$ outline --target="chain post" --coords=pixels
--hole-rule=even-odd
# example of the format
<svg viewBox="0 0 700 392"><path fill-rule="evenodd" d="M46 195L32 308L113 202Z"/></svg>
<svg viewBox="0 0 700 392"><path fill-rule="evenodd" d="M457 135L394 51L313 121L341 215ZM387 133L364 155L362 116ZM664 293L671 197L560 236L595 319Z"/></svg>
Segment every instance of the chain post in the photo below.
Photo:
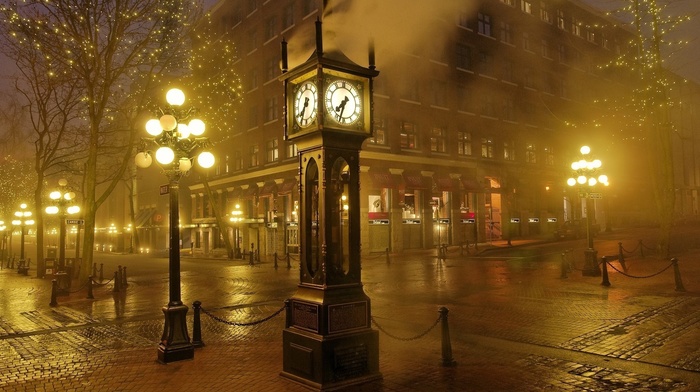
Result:
<svg viewBox="0 0 700 392"><path fill-rule="evenodd" d="M57 301L58 281L55 279L52 280L51 297L50 303L49 305L53 307L58 305Z"/></svg>
<svg viewBox="0 0 700 392"><path fill-rule="evenodd" d="M441 344L442 348L442 366L447 367L451 367L456 366L456 362L452 356L452 351L449 330L448 319L448 315L449 311L446 307L442 307L438 310L441 316L441 334L442 340Z"/></svg>
<svg viewBox="0 0 700 392"><path fill-rule="evenodd" d="M113 283L114 282L113 288L113 292L119 292L120 290L119 283L119 274L116 270L114 273Z"/></svg>
<svg viewBox="0 0 700 392"><path fill-rule="evenodd" d="M671 261L673 265L674 269L674 276L676 288L675 291L685 292L686 291L683 285L681 278L680 271L678 265L678 259L676 258L672 258Z"/></svg>
<svg viewBox="0 0 700 392"><path fill-rule="evenodd" d="M603 279L601 285L608 287L610 286L610 284L607 267L607 261L606 256L602 256L602 275Z"/></svg>
<svg viewBox="0 0 700 392"><path fill-rule="evenodd" d="M88 290L87 295L87 299L94 299L93 290L93 277L92 275L88 277L88 282L87 286Z"/></svg>
<svg viewBox="0 0 700 392"><path fill-rule="evenodd" d="M127 268L125 265L122 269L122 277L121 286L125 288L128 286L127 280L127 276L126 272Z"/></svg>
<svg viewBox="0 0 700 392"><path fill-rule="evenodd" d="M566 261L566 257L565 253L561 253L561 261L560 265L561 271L560 278L562 279L566 279L568 278L567 274L568 270Z"/></svg>
<svg viewBox="0 0 700 392"><path fill-rule="evenodd" d="M195 348L200 348L205 346L205 344L202 340L201 333L201 301L198 300L193 302L193 310L194 314L193 323L193 334L192 343Z"/></svg>

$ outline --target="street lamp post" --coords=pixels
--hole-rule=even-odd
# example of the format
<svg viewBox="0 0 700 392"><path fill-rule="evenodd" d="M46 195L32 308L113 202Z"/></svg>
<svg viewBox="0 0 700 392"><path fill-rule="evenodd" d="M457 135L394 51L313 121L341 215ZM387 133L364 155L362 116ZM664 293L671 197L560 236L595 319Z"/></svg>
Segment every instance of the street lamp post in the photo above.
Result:
<svg viewBox="0 0 700 392"><path fill-rule="evenodd" d="M598 184L609 186L607 174L597 174L603 163L599 159L595 159L591 161L587 160L591 150L587 145L580 147L581 159L572 162L571 167L573 171L573 176L567 180L567 184L572 187L577 186L579 191L579 197L585 198L586 208L586 220L587 248L584 252L585 260L583 271L583 276L600 276L601 272L597 262L597 252L594 248L592 231L593 199L594 193L592 192Z"/></svg>
<svg viewBox="0 0 700 392"><path fill-rule="evenodd" d="M80 212L80 207L76 205L74 200L76 196L75 192L71 191L68 187L68 183L66 179L60 179L58 182L59 188L51 192L49 196L53 204L45 209L46 213L52 215L58 215L59 219L59 246L58 271L65 272L65 251L66 229L66 219L67 215L73 215Z"/></svg>
<svg viewBox="0 0 700 392"><path fill-rule="evenodd" d="M205 129L205 124L200 120L193 118L194 110L180 108L186 99L184 93L178 89L171 89L166 93L167 107L156 112L159 118L149 120L146 124L146 130L151 137L142 138L143 146L135 158L135 162L138 167L145 168L151 166L153 148L156 160L169 181L168 189L170 205L169 232L169 303L162 309L166 320L158 352L158 360L164 363L194 358L194 347L191 342L187 331L186 316L188 308L181 300L180 267L179 200L179 180L190 171L195 156L199 165L204 168L211 168L214 163L214 155L207 150L210 144L207 138L200 137Z"/></svg>
<svg viewBox="0 0 700 392"><path fill-rule="evenodd" d="M230 222L232 222L234 226L233 228L234 244L234 258L241 258L241 252L239 240L239 224L243 219L243 213L240 209L240 205L236 204L234 209L231 213Z"/></svg>
<svg viewBox="0 0 700 392"><path fill-rule="evenodd" d="M24 243L25 229L26 226L35 224L33 219L31 219L32 211L27 210L27 206L24 202L20 206L20 210L16 211L14 214L17 219L13 220L12 224L20 227L20 265L25 261L25 251L24 253L25 245Z"/></svg>
<svg viewBox="0 0 700 392"><path fill-rule="evenodd" d="M0 232L2 235L0 238L0 267L5 258L5 250L7 249L6 242L6 231L7 227L5 225L4 221L0 220Z"/></svg>

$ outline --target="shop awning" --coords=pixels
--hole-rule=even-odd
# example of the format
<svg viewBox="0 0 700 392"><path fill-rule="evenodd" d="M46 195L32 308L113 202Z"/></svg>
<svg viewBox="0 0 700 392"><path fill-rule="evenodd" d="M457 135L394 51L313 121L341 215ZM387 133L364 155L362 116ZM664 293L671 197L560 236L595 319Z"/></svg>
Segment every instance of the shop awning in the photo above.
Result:
<svg viewBox="0 0 700 392"><path fill-rule="evenodd" d="M483 187L476 178L468 177L462 177L461 180L462 185L465 191L478 192L479 192L483 191Z"/></svg>
<svg viewBox="0 0 700 392"><path fill-rule="evenodd" d="M388 172L376 171L378 172L369 172L368 174L373 188L379 188L377 189L386 188L395 188L399 186L400 180L399 176L393 175Z"/></svg>
<svg viewBox="0 0 700 392"><path fill-rule="evenodd" d="M297 182L293 179L288 179L278 186L278 191L277 189L278 194L288 194L294 192L296 189Z"/></svg>
<svg viewBox="0 0 700 392"><path fill-rule="evenodd" d="M429 190L432 186L432 181L430 177L425 177L419 173L403 172L403 178L405 182L405 188L408 189Z"/></svg>
<svg viewBox="0 0 700 392"><path fill-rule="evenodd" d="M441 192L452 191L456 191L458 188L458 183L455 179L448 177L434 177L433 180L435 183L437 190Z"/></svg>
<svg viewBox="0 0 700 392"><path fill-rule="evenodd" d="M264 185L260 190L258 195L261 196L265 196L272 195L276 192L277 188L277 184L273 182L269 182L264 184Z"/></svg>
<svg viewBox="0 0 700 392"><path fill-rule="evenodd" d="M139 211L135 218L135 226L136 228L143 227L146 222L149 221L155 212L155 208L149 208Z"/></svg>

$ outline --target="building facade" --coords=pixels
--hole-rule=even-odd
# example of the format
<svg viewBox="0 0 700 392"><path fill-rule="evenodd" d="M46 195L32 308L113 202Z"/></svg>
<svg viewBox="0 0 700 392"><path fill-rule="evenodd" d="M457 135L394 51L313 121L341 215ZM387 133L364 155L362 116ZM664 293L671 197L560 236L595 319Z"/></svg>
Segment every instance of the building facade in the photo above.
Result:
<svg viewBox="0 0 700 392"><path fill-rule="evenodd" d="M638 152L636 144L617 141L614 129L586 127L601 108L598 99L612 89L626 90L624 73L605 66L615 59L627 44L631 33L597 11L576 0L495 0L466 3L452 12L423 21L432 38L399 48L377 44L377 68L381 73L374 85L374 134L364 145L361 154L361 180L362 252L404 251L522 236L549 236L565 221L579 219L588 214L603 226L652 223L654 207L642 162L629 162ZM281 254L298 252L297 218L299 165L296 145L284 139L284 100L280 74L280 42L289 41L290 62L303 63L314 50L313 24L317 19L323 21L324 38L342 37L337 21L350 16L352 2L309 0L228 0L219 2L211 11L216 26L236 37L239 58L236 67L245 88L244 101L227 142L217 145L218 165L208 179L209 190L196 179L190 186L189 215L192 221L181 224L194 253L211 254L221 250L226 235L238 250ZM608 174L613 184L591 213L584 211L577 192L566 188L570 165L581 145L589 144L611 168ZM679 151L679 213L697 216L698 173L693 125L698 124L697 104L687 103L676 108L682 119L677 144ZM214 214L214 203L224 212L228 227L218 227ZM689 83L684 94L698 103L698 87ZM407 35L421 24L397 33ZM350 58L366 66L365 58ZM150 212L139 208L144 217Z"/></svg>

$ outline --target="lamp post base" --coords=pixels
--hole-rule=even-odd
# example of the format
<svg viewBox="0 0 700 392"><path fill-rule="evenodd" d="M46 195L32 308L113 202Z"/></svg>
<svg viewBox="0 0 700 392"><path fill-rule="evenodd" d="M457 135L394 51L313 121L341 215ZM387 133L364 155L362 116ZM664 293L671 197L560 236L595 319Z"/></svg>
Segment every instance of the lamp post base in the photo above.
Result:
<svg viewBox="0 0 700 392"><path fill-rule="evenodd" d="M597 251L591 248L587 248L584 252L585 259L583 271L582 272L583 276L601 276L601 271L598 264L597 259Z"/></svg>
<svg viewBox="0 0 700 392"><path fill-rule="evenodd" d="M158 361L162 363L167 363L194 358L194 347L191 342L187 331L186 316L188 310L187 306L182 304L174 305L168 305L162 308L165 318L164 330L158 350Z"/></svg>

